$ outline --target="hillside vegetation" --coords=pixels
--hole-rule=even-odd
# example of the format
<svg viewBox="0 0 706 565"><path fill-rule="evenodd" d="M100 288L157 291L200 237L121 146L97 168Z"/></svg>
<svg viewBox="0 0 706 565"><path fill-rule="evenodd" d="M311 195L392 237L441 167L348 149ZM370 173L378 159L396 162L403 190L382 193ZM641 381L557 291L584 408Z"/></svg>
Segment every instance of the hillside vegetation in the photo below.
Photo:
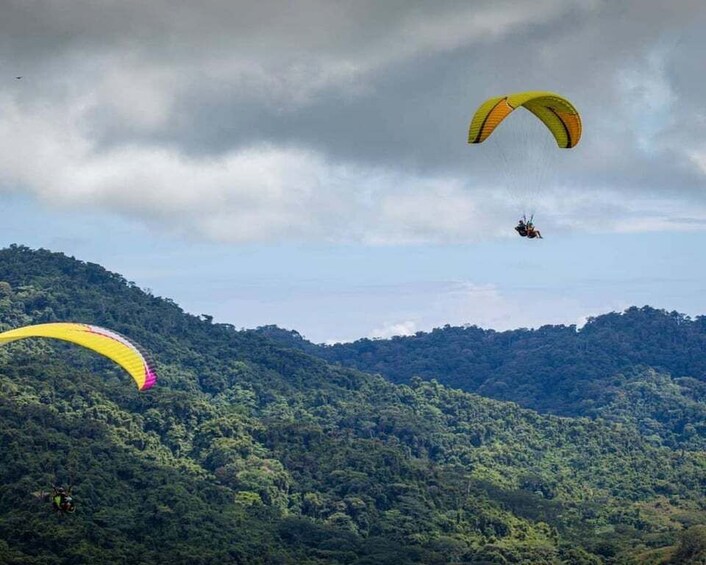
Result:
<svg viewBox="0 0 706 565"><path fill-rule="evenodd" d="M693 427L691 440L674 426L647 435L634 423L642 417L625 396L611 401L613 419L552 416L413 376L428 376L414 369L404 385L311 355L317 345L284 343L260 332L243 331L183 312L174 302L154 296L104 268L51 252L15 246L0 252L0 329L51 321L75 321L107 326L140 342L156 360L160 378L155 388L141 394L118 366L79 347L42 340L25 340L0 348L0 563L26 564L85 563L343 563L347 564L462 563L674 563L699 562L706 547L704 495L706 456L696 447L703 438L703 420L683 423ZM54 483L73 483L78 510L71 516L58 517L34 494ZM673 393L675 403L692 389L650 368L651 381L627 373L625 380ZM697 415L703 399L694 384L692 399ZM510 388L530 385L520 378Z"/></svg>
<svg viewBox="0 0 706 565"><path fill-rule="evenodd" d="M591 318L582 329L571 326L544 326L536 330L523 329L501 332L475 327L446 327L388 340L367 339L330 346L310 344L296 332L267 325L253 332L334 363L380 374L392 382L409 384L414 377L433 379L444 385L500 400L508 400L540 412L574 417L583 416L632 425L653 442L677 448L706 450L706 317L691 318L679 313L660 310L645 306Z"/></svg>

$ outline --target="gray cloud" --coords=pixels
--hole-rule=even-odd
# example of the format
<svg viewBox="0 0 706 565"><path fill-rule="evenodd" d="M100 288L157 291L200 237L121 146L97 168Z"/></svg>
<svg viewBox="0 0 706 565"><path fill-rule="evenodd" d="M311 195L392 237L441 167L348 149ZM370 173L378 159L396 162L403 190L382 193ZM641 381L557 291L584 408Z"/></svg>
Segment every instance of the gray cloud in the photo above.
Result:
<svg viewBox="0 0 706 565"><path fill-rule="evenodd" d="M556 169L541 198L549 222L562 229L645 229L693 225L668 218L705 216L706 128L703 25L706 19L701 1L605 0L328 2L320 0L290 2L118 2L9 0L4 3L0 29L0 67L5 71L0 90L0 189L28 191L47 201L108 208L160 228L226 241L296 238L356 239L371 242L467 240L507 232L504 224L518 209L501 187L509 178L497 169L512 167L518 184L537 174L536 154L526 152L526 139L507 129L479 148L465 145L466 127L474 108L488 96L530 88L560 91L574 101L582 112L586 132L578 148L546 157Z"/></svg>

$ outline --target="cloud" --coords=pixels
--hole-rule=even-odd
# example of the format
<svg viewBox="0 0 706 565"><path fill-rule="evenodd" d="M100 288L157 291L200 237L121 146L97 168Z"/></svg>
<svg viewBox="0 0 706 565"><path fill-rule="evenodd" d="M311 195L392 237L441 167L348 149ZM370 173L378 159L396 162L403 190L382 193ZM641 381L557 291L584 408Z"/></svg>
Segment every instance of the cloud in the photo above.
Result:
<svg viewBox="0 0 706 565"><path fill-rule="evenodd" d="M381 327L373 329L370 333L368 337L374 339L388 339L395 336L406 336L413 335L417 330L415 321L409 320L395 323L387 324Z"/></svg>
<svg viewBox="0 0 706 565"><path fill-rule="evenodd" d="M579 294L570 298L555 289L516 285L479 284L468 281L440 281L440 282L401 286L395 290L369 288L363 296L367 304L384 303L384 308L370 314L364 319L353 318L348 322L373 339L388 339L395 336L412 335L419 331L430 331L434 328L449 324L455 326L471 325L503 331L520 327L536 328L549 324L565 324L577 319L581 326L589 316L613 310L620 311L631 304L622 299L612 299L589 292ZM325 343L334 343L358 338L336 335L327 339ZM378 323L365 332L364 324L376 318ZM394 314L400 315L396 321L389 321ZM351 326L345 330L351 334Z"/></svg>
<svg viewBox="0 0 706 565"><path fill-rule="evenodd" d="M553 288L536 288L522 285L520 280L517 285L478 284L468 281L458 281L440 285L434 300L428 304L428 309L417 318L417 327L426 331L445 324L456 325L475 325L500 331L521 327L536 328L549 324L565 324L569 320L582 319L597 312L615 309L615 301L609 301L607 305L604 298L581 296L566 297ZM624 305L621 301L619 309ZM599 306L592 302L599 302Z"/></svg>
<svg viewBox="0 0 706 565"><path fill-rule="evenodd" d="M657 45L644 56L636 65L626 67L619 76L619 88L622 92L625 110L629 125L635 134L638 148L646 152L656 152L659 148L659 135L668 125L671 118L675 100L675 94L668 79L667 72L668 58L670 54L667 48L662 45Z"/></svg>
<svg viewBox="0 0 706 565"><path fill-rule="evenodd" d="M465 143L466 124L475 106L487 96L531 87L563 92L581 108L585 126L584 138L577 149L552 155L553 178L534 181L540 189L534 200L549 228L568 230L615 230L696 229L675 218L706 216L703 98L706 92L699 53L706 47L700 24L706 22L700 2L687 0L667 6L656 0L595 1L510 0L467 3L411 1L332 3L321 0L300 0L285 7L279 2L94 2L79 0L37 5L9 0L0 23L0 66L26 78L0 83L0 190L26 192L54 205L104 209L168 233L227 242L295 240L357 241L372 244L473 241L503 236L524 204L516 193L532 182L538 155L528 150L528 140L507 127L497 133L505 152L504 162L497 154L498 143L469 148ZM509 168L516 176L507 192Z"/></svg>
<svg viewBox="0 0 706 565"><path fill-rule="evenodd" d="M316 155L298 149L262 146L245 149L213 159L194 159L167 148L132 146L122 146L108 151L96 152L90 143L70 121L71 111L66 118L18 115L0 124L0 138L13 140L2 147L0 163L6 182L35 193L42 200L65 207L104 208L150 225L164 227L187 234L193 232L207 239L230 241L248 241L285 236L323 236L345 213L344 202L337 197L334 174ZM320 188L323 179L330 180L328 194ZM33 158L25 158L30 147ZM47 128L45 123L52 123L54 128Z"/></svg>

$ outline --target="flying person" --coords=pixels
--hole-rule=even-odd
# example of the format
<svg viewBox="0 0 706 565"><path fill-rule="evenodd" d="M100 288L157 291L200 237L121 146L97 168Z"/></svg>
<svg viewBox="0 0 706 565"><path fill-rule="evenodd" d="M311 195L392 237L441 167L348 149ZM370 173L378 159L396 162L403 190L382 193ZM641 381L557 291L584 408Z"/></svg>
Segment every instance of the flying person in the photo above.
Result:
<svg viewBox="0 0 706 565"><path fill-rule="evenodd" d="M483 144L506 119L514 120L515 111L522 108L535 116L550 132L560 149L570 149L576 147L581 138L583 126L579 112L569 100L558 94L546 91L525 91L490 98L481 103L470 121L467 140L469 144ZM516 128L514 135L521 153L519 161L532 155L532 150L540 140L533 135L526 139L520 132L520 128ZM514 229L521 237L534 238L543 238L540 231L533 225L532 218L528 220L523 216ZM541 159L550 155L543 150L538 157L534 178L525 179L517 188L535 186L539 185ZM508 154L513 147L499 142L497 146L503 156L505 173L515 170L512 158ZM534 204L527 201L527 205L531 210ZM514 132L510 127L509 132Z"/></svg>
<svg viewBox="0 0 706 565"><path fill-rule="evenodd" d="M541 233L534 225L531 219L527 222L526 227L527 237L530 239L538 238L543 239Z"/></svg>
<svg viewBox="0 0 706 565"><path fill-rule="evenodd" d="M517 226L514 228L518 233L522 237L526 237L530 239L538 238L543 239L540 231L534 226L533 221L533 215L528 221L524 215L518 222Z"/></svg>
<svg viewBox="0 0 706 565"><path fill-rule="evenodd" d="M59 514L71 513L75 512L75 507L71 493L71 487L68 488L53 486L51 495L52 505L52 509Z"/></svg>

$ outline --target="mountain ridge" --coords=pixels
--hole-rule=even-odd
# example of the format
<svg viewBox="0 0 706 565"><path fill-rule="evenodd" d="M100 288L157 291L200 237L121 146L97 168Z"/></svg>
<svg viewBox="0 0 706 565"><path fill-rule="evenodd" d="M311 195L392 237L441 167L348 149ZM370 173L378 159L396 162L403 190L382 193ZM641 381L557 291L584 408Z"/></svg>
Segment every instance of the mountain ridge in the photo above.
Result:
<svg viewBox="0 0 706 565"><path fill-rule="evenodd" d="M658 550L669 559L681 551L680 532L694 532L706 519L701 501L706 472L706 456L697 450L676 450L665 442L652 440L629 421L549 416L417 378L399 386L378 376L330 363L259 334L185 313L174 302L148 294L116 273L56 253L16 246L0 251L0 323L3 328L34 323L67 320L106 325L140 342L155 357L160 378L153 390L139 394L117 366L78 348L32 339L0 348L0 480L5 505L0 508L0 561L10 563L60 563L129 562L163 563L602 563ZM54 482L75 482L78 511L67 520L58 520L30 494Z"/></svg>
<svg viewBox="0 0 706 565"><path fill-rule="evenodd" d="M394 383L409 383L413 377L434 379L444 385L499 400L511 401L540 412L574 417L583 416L618 421L624 421L628 401L641 407L640 422L633 417L633 424L672 446L703 450L706 446L706 409L706 316L691 317L646 306L629 308L621 313L614 312L589 319L583 328L562 325L500 332L471 326L438 328L431 331L387 339L364 339L336 345L316 345L307 341L298 333L266 325L251 331L330 362L382 375Z"/></svg>

